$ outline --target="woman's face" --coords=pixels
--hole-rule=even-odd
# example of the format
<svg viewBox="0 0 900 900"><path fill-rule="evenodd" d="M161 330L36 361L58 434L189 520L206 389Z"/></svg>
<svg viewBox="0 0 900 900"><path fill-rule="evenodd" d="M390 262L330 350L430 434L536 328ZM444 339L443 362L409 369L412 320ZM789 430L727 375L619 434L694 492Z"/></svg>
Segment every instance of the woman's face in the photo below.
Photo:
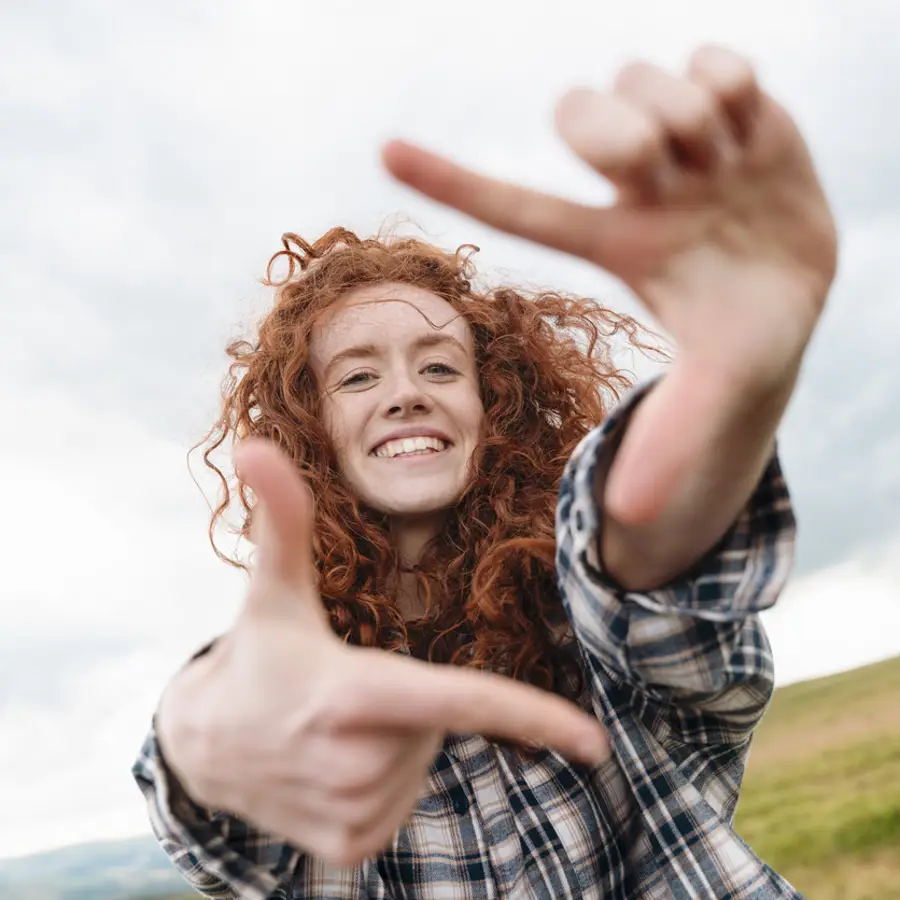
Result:
<svg viewBox="0 0 900 900"><path fill-rule="evenodd" d="M342 299L314 329L311 342L311 366L323 394L324 420L333 440L345 481L361 502L396 519L426 519L456 505L470 480L472 462L482 438L484 411L479 390L472 333L468 323L444 300L427 290L402 284L386 283L359 288Z"/></svg>

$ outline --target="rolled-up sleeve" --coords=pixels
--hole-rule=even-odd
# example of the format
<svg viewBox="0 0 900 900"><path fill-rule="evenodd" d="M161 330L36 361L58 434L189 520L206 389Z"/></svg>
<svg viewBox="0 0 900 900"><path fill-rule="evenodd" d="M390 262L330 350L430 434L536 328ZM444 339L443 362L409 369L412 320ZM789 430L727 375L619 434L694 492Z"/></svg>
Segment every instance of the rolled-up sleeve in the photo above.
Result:
<svg viewBox="0 0 900 900"><path fill-rule="evenodd" d="M254 829L240 819L210 810L195 803L181 787L164 761L154 730L150 729L132 769L132 773L146 800L152 829L163 849L189 884L202 895L219 900L238 898L284 900L292 896L291 884L301 856L298 850Z"/></svg>
<svg viewBox="0 0 900 900"><path fill-rule="evenodd" d="M774 663L759 613L774 604L789 575L794 555L795 518L776 453L772 457L750 500L719 544L691 570L665 586L648 592L626 591L604 573L599 551L602 514L597 502L614 453L631 413L652 386L651 382L631 392L604 422L583 439L566 468L557 509L557 569L564 603L596 691L604 682L631 690L650 703L652 716L665 721L675 739L691 743L737 743L746 740L765 710L774 686Z"/></svg>

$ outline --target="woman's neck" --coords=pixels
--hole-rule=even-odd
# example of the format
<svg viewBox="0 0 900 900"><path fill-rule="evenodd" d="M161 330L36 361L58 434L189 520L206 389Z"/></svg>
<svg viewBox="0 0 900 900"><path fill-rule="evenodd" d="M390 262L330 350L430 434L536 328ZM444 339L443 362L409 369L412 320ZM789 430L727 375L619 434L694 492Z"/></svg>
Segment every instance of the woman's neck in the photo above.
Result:
<svg viewBox="0 0 900 900"><path fill-rule="evenodd" d="M389 523L391 541L398 552L403 568L411 569L418 565L427 546L441 531L446 521L446 516L442 514L431 514L427 516L394 518Z"/></svg>
<svg viewBox="0 0 900 900"><path fill-rule="evenodd" d="M405 621L409 621L423 617L427 611L426 601L422 591L420 577L414 572L402 570L399 574L396 596L396 605Z"/></svg>
<svg viewBox="0 0 900 900"><path fill-rule="evenodd" d="M397 606L406 620L420 618L426 611L426 603L422 593L421 576L415 571L428 545L440 532L446 521L446 516L442 514L415 518L409 517L392 520L390 524L391 539L398 551L401 567L399 574L396 597Z"/></svg>

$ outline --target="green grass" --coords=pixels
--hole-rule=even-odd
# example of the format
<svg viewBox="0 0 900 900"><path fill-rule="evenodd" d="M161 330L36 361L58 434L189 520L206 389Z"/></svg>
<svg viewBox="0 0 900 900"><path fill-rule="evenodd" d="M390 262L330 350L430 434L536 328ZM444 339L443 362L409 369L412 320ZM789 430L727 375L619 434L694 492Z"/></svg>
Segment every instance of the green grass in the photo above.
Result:
<svg viewBox="0 0 900 900"><path fill-rule="evenodd" d="M736 818L736 828L760 856L812 898L841 898L845 900L900 900L900 658L854 671L778 690L756 737Z"/></svg>
<svg viewBox="0 0 900 900"><path fill-rule="evenodd" d="M763 857L779 870L797 864L810 866L826 864L836 855L864 853L892 845L900 847L900 738L899 734L892 739L881 739L827 751L816 758L786 767L782 770L748 775L739 809L738 829Z"/></svg>
<svg viewBox="0 0 900 900"><path fill-rule="evenodd" d="M788 731L798 737L797 730L802 726L839 723L847 717L848 712L871 707L876 703L887 698L900 703L900 656L847 672L795 684L777 690L764 720L757 733L757 742L770 741L777 738L780 732Z"/></svg>

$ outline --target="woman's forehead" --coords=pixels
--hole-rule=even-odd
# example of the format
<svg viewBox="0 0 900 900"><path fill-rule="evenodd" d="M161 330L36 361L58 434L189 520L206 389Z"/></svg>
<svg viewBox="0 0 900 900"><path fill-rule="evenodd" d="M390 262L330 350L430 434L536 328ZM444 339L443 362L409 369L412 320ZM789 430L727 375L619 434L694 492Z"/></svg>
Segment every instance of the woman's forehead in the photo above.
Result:
<svg viewBox="0 0 900 900"><path fill-rule="evenodd" d="M473 343L471 330L467 321L443 298L426 289L402 284L380 284L362 287L349 293L328 310L313 330L311 351L313 358L325 364L330 357L354 343L386 338L397 343L439 333L452 337L471 350Z"/></svg>

